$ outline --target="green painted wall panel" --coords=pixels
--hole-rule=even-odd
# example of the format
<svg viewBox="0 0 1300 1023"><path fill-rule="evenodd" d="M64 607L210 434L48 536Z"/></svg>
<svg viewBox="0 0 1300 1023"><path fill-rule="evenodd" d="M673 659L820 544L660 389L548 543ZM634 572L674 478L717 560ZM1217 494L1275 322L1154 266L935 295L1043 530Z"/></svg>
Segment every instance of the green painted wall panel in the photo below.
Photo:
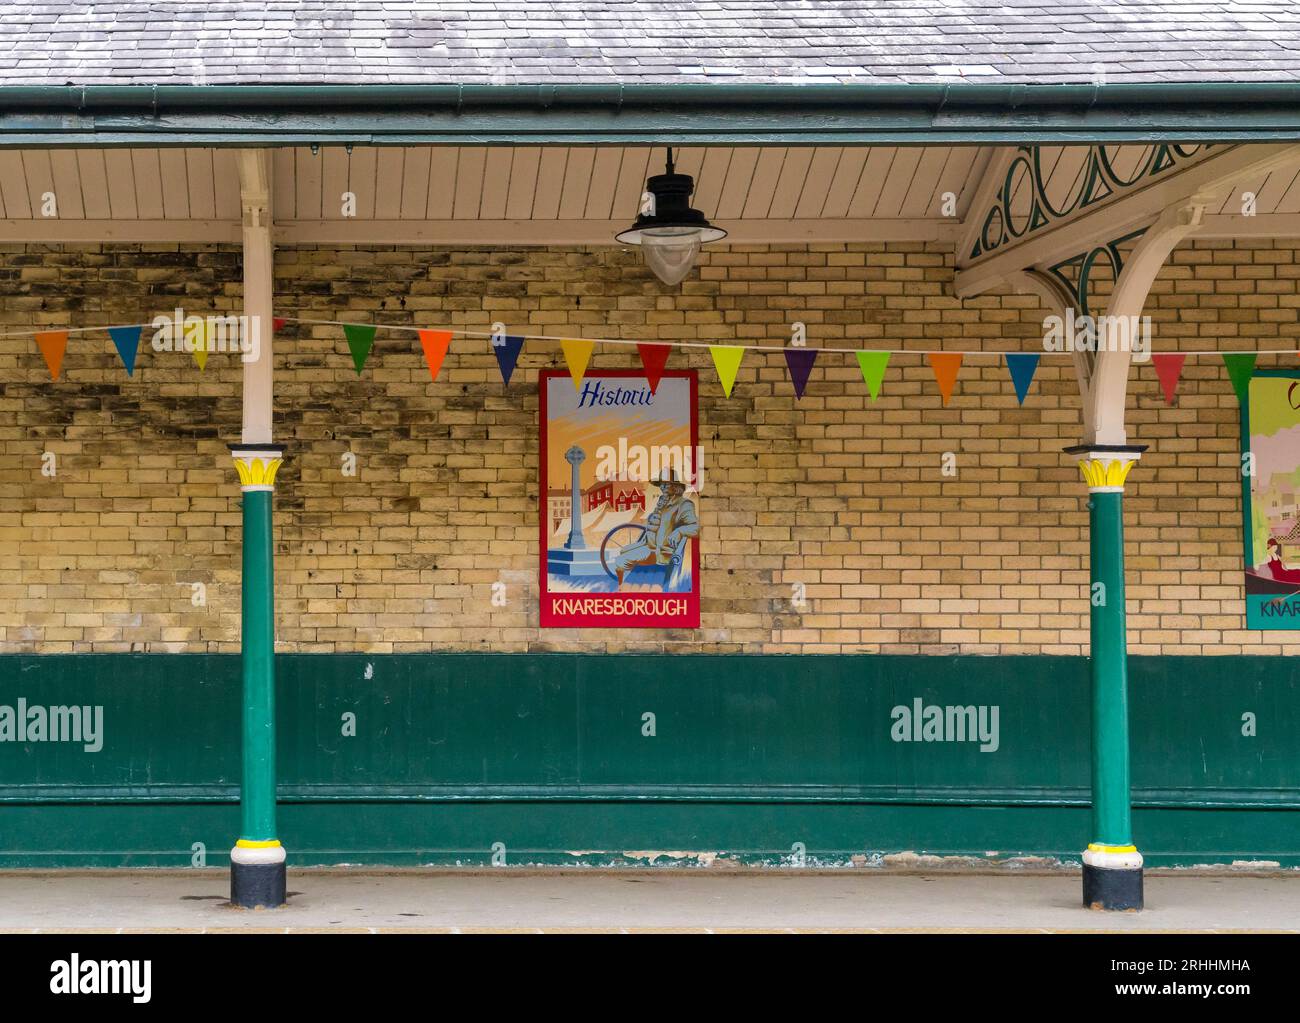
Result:
<svg viewBox="0 0 1300 1023"><path fill-rule="evenodd" d="M440 655L280 655L277 664L281 835L295 862L486 863L494 842L504 843L508 862L625 862L628 850L694 851L776 863L801 841L812 858L835 862L898 850L1075 856L1087 840L1088 716L1086 659L1062 657ZM0 656L0 705L103 705L104 747L93 754L72 743L0 743L0 865L189 863L194 842L204 843L211 863L222 863L238 827L239 658L225 655ZM1300 863L1300 674L1287 657L1133 658L1131 665L1135 840L1154 863L1263 858ZM972 742L894 742L890 709L918 698L926 704L998 707L998 750L984 753ZM357 737L341 735L343 713L357 714ZM1257 736L1242 736L1242 714L1256 714ZM655 714L656 736L642 736L642 714Z"/></svg>
<svg viewBox="0 0 1300 1023"><path fill-rule="evenodd" d="M803 842L809 863L842 866L904 852L1000 859L1015 856L1042 856L1077 862L1090 825L1087 807L917 805L913 804L656 802L461 802L433 803L332 802L282 804L280 830L292 865L380 864L489 866L496 842L504 848L506 865L660 866L708 862L710 857L747 864L789 865L794 842ZM0 867L192 866L195 842L205 847L207 866L225 866L240 817L234 804L60 804L0 806L0 832L5 838ZM1300 812L1273 810L1138 810L1134 814L1136 835L1151 867L1256 860L1300 868Z"/></svg>

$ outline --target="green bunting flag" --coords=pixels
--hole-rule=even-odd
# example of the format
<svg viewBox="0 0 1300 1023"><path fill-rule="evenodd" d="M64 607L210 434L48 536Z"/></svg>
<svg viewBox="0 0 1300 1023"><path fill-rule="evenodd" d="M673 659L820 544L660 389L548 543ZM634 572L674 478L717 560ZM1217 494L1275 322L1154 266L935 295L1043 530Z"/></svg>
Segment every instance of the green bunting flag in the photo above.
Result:
<svg viewBox="0 0 1300 1023"><path fill-rule="evenodd" d="M877 399L885 371L890 358L890 352L860 351L855 353L864 381L867 385L873 402Z"/></svg>
<svg viewBox="0 0 1300 1023"><path fill-rule="evenodd" d="M1256 358L1256 354L1233 353L1222 356L1234 389L1240 402L1246 402L1249 382L1253 374Z"/></svg>
<svg viewBox="0 0 1300 1023"><path fill-rule="evenodd" d="M351 325L344 325L344 330L348 346L352 355L357 374L360 375L372 348L377 328L373 326Z"/></svg>
<svg viewBox="0 0 1300 1023"><path fill-rule="evenodd" d="M737 346L708 346L720 382L724 391L725 396L730 397L739 367L744 355L745 348Z"/></svg>

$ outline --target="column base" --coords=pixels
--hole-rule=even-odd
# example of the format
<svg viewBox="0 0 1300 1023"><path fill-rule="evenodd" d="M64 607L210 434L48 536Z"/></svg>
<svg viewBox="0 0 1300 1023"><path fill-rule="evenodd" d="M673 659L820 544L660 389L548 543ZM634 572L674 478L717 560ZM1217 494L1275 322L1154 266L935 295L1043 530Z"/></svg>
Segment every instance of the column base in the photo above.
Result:
<svg viewBox="0 0 1300 1023"><path fill-rule="evenodd" d="M249 909L271 909L283 907L286 902L286 856L284 848L278 844L274 846L237 846L231 850L231 905Z"/></svg>
<svg viewBox="0 0 1300 1023"><path fill-rule="evenodd" d="M1141 911L1144 906L1143 873L1143 859L1133 846L1119 852L1113 847L1102 847L1093 845L1083 854L1083 904L1085 908L1102 911Z"/></svg>

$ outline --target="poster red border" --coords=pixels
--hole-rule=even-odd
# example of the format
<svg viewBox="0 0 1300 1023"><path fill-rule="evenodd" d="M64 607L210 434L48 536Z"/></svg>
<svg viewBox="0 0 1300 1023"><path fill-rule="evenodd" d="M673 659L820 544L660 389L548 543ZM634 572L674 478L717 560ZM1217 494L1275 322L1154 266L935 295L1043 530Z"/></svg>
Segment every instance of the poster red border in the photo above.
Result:
<svg viewBox="0 0 1300 1023"><path fill-rule="evenodd" d="M554 378L573 379L567 370L541 370L539 374L539 492L538 496L539 574L539 623L541 628L623 628L698 629L700 625L701 580L700 573L700 536L691 543L692 589L683 595L687 601L686 612L677 620L648 621L640 614L588 614L557 616L551 606L553 595L547 591L548 516L547 399L548 381ZM690 444L695 453L699 451L698 396L698 370L664 370L660 379L683 378L690 380ZM594 370L585 374L583 379L646 379L644 372L636 370Z"/></svg>

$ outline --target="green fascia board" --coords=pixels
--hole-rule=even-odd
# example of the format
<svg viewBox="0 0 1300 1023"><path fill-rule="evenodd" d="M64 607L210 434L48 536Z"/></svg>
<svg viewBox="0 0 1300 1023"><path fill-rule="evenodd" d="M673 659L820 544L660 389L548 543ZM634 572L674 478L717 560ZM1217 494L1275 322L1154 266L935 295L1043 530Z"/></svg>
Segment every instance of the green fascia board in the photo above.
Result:
<svg viewBox="0 0 1300 1023"><path fill-rule="evenodd" d="M1300 140L1300 83L1148 83L1108 85L886 84L271 86L0 86L0 146L204 145L623 144L990 144L1132 142L1231 142Z"/></svg>

